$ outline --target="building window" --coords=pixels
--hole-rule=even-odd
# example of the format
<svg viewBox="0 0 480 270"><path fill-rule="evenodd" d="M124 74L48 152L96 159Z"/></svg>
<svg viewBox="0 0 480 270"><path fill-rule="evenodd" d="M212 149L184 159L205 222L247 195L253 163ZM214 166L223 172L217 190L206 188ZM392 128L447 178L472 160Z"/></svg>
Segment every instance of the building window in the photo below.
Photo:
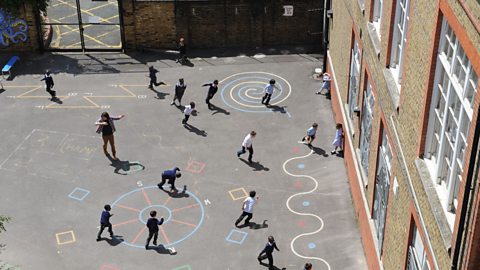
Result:
<svg viewBox="0 0 480 270"><path fill-rule="evenodd" d="M381 35L381 25L382 21L383 5L383 1L385 0L374 0L373 3L373 12L372 23L380 39Z"/></svg>
<svg viewBox="0 0 480 270"><path fill-rule="evenodd" d="M374 105L375 101L374 98L371 84L369 80L367 82L367 87L365 91L364 90L364 95L362 109L361 133L360 138L360 144L361 166L366 176L368 176L368 171L370 152L370 147L371 137L373 118Z"/></svg>
<svg viewBox="0 0 480 270"><path fill-rule="evenodd" d="M440 37L435 77L434 81L426 144L425 158L437 187L437 193L446 210L455 213L457 205L458 190L462 180L462 176L469 129L472 120L474 100L477 93L478 77L457 38L445 19L443 19L442 31ZM449 220L452 226L454 220Z"/></svg>
<svg viewBox="0 0 480 270"><path fill-rule="evenodd" d="M396 0L396 6L395 17L393 27L393 37L391 47L391 55L390 62L389 66L395 80L400 89L402 71L405 49L407 35L409 16L408 17L410 0Z"/></svg>
<svg viewBox="0 0 480 270"><path fill-rule="evenodd" d="M408 248L408 252L407 265L406 270L429 270L431 269L428 262L426 252L420 235L418 229L414 223L413 228L413 236Z"/></svg>
<svg viewBox="0 0 480 270"><path fill-rule="evenodd" d="M355 37L354 36L354 40L353 47L351 53L350 77L348 102L349 106L349 115L352 120L355 113L358 109L358 91L360 80L360 70L361 54L360 50L359 45Z"/></svg>
<svg viewBox="0 0 480 270"><path fill-rule="evenodd" d="M375 188L373 218L377 233L377 242L379 255L382 255L386 218L389 190L390 183L389 183L392 172L392 161L393 157L388 137L384 128L383 130L382 135L382 141L379 150L377 165L377 170L375 182Z"/></svg>

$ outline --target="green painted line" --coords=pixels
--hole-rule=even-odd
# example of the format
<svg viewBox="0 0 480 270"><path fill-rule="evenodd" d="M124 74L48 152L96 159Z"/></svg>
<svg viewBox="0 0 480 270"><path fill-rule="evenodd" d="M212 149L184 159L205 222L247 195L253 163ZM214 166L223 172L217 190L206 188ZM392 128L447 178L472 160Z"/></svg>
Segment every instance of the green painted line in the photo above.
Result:
<svg viewBox="0 0 480 270"><path fill-rule="evenodd" d="M189 266L191 265L186 264L188 265L184 265L173 269L171 270L191 270L193 269Z"/></svg>

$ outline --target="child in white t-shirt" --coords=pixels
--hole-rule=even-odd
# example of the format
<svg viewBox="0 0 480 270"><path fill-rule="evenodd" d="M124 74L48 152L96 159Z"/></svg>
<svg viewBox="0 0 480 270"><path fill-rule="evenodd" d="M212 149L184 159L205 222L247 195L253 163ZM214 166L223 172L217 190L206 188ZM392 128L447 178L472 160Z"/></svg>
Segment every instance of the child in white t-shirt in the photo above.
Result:
<svg viewBox="0 0 480 270"><path fill-rule="evenodd" d="M195 103L194 102L190 102L190 104L186 106L185 107L184 112L184 116L185 116L183 120L182 119L182 124L186 125L189 118L192 113L196 112L195 105Z"/></svg>

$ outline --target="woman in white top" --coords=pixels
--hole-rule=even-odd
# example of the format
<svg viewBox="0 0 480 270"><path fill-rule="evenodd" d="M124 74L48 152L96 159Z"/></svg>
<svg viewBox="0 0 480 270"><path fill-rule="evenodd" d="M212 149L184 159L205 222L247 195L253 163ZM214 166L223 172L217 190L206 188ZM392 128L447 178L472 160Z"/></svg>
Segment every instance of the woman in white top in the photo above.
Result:
<svg viewBox="0 0 480 270"><path fill-rule="evenodd" d="M253 151L253 138L255 138L256 134L256 132L255 131L251 131L245 138L242 144L242 148L241 149L237 151L237 157L239 157L243 154L246 153L246 149L248 149L249 153L248 162L251 163L252 163Z"/></svg>

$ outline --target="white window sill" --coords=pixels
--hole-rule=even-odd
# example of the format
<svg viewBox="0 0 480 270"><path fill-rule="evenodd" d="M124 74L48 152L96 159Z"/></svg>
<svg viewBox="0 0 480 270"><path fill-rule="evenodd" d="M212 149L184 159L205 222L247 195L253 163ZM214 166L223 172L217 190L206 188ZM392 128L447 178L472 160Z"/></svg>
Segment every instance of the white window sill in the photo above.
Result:
<svg viewBox="0 0 480 270"><path fill-rule="evenodd" d="M376 54L378 59L380 59L381 46L380 39L377 29L374 23L368 22L367 24L367 28L369 36L374 48Z"/></svg>
<svg viewBox="0 0 480 270"><path fill-rule="evenodd" d="M395 109L396 110L398 111L399 107L400 95L400 90L399 86L394 78L391 69L385 68L383 71L384 76L386 83L388 92L390 96Z"/></svg>
<svg viewBox="0 0 480 270"><path fill-rule="evenodd" d="M425 160L417 158L415 161L416 168L421 180L422 185L425 192L427 196L428 202L435 218L436 224L438 226L443 242L445 248L449 249L451 245L452 233L453 229L453 225L455 218L455 214L447 211L443 204L442 199L437 191L438 188L444 188L439 185L435 184L431 177L428 167Z"/></svg>

